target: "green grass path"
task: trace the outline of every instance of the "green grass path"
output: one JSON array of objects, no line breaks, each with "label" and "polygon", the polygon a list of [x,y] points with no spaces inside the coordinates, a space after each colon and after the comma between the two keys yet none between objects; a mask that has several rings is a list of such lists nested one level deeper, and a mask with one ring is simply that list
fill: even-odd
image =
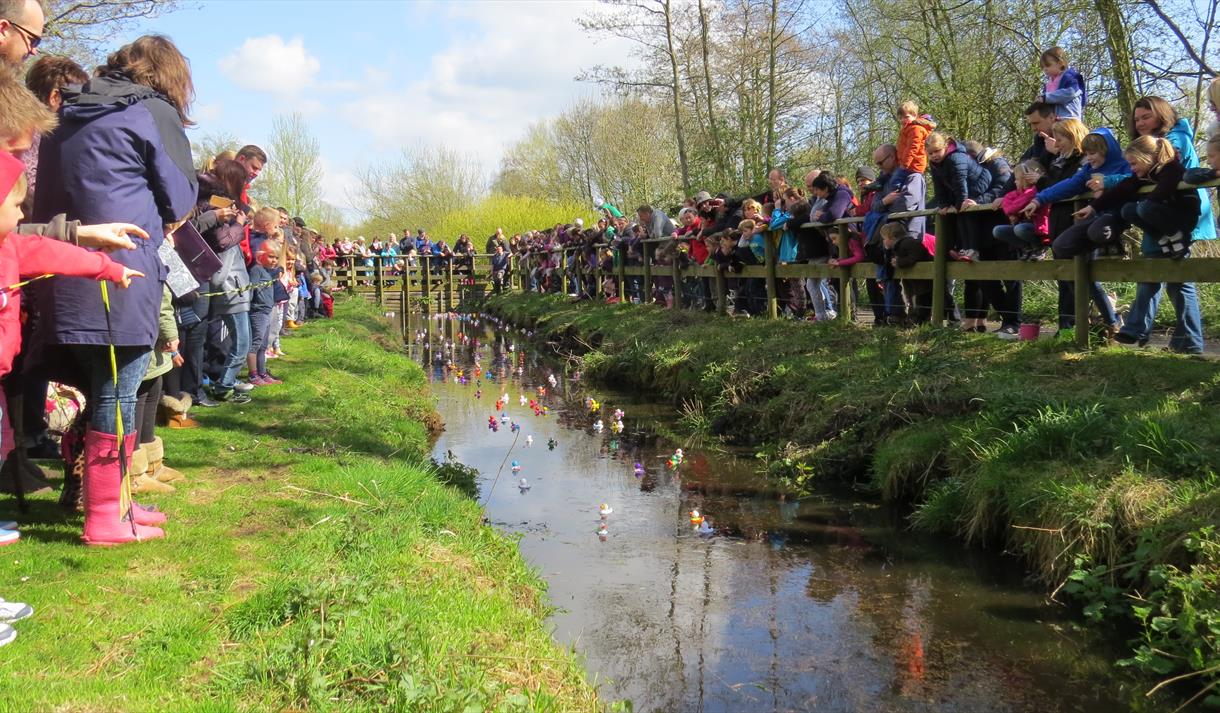
[{"label": "green grass path", "polygon": [[[170,514],[166,539],[104,550],[79,545],[80,516],[63,517],[51,497],[34,499],[19,544],[0,549],[0,597],[32,603],[37,614],[17,624],[19,639],[0,650],[0,711],[379,710],[428,711],[597,711],[597,698],[572,654],[555,645],[547,630],[542,582],[521,558],[514,542],[482,524],[478,504],[439,481],[427,462],[428,426],[438,426],[422,369],[395,349],[392,333],[363,301],[340,301],[335,320],[311,323],[283,343],[290,356],[272,363],[285,385],[256,389],[253,403],[193,412],[204,427],[187,431],[162,430],[169,464],[189,476],[172,496],[144,497]],[[19,517],[12,499],[0,500],[0,518]]]}]

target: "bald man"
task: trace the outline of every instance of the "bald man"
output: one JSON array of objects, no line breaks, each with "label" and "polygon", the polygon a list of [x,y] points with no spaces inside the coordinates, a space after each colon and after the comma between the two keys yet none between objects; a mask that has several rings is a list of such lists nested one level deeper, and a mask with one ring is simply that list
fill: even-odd
[{"label": "bald man", "polygon": [[36,54],[44,32],[45,14],[42,4],[37,0],[0,0],[0,61],[12,69],[18,68],[29,58]]}]

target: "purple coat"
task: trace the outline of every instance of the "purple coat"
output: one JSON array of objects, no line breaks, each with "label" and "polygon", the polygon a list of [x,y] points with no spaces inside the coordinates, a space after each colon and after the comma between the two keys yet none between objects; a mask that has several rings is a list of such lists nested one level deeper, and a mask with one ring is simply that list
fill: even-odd
[{"label": "purple coat", "polygon": [[135,239],[136,249],[112,252],[113,260],[145,273],[146,279],[135,279],[128,290],[109,288],[112,330],[109,336],[98,282],[81,278],[57,277],[37,285],[38,342],[43,345],[105,345],[152,347],[157,339],[162,286],[168,272],[156,253],[164,239],[164,226],[185,218],[195,205],[197,187],[189,141],[175,108],[153,89],[134,83],[123,74],[114,73],[90,80],[79,92],[66,91],[58,130],[42,139],[38,169],[39,183],[35,198],[34,218],[64,213],[83,224],[130,222],[142,227],[151,237],[147,240]]}]

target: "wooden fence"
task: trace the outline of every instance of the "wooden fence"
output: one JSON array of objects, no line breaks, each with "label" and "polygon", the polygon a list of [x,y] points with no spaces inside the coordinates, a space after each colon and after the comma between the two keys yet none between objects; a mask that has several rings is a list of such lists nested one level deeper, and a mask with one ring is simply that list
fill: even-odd
[{"label": "wooden fence", "polygon": [[[1078,348],[1088,348],[1089,333],[1090,287],[1093,281],[1163,283],[1220,282],[1220,258],[1165,259],[1137,257],[1131,259],[1082,257],[1066,260],[960,262],[948,258],[959,212],[920,211],[889,214],[889,218],[932,217],[937,238],[933,260],[893,272],[896,279],[932,280],[931,323],[943,326],[947,291],[951,280],[1051,280],[1075,283],[1075,337]],[[713,265],[653,265],[655,246],[672,238],[641,241],[645,252],[641,265],[628,266],[622,254],[616,252],[613,271],[602,271],[599,265],[581,266],[579,278],[592,280],[591,294],[600,298],[603,280],[611,276],[617,281],[618,295],[626,299],[628,277],[641,278],[640,295],[652,295],[653,279],[660,273],[674,280],[673,308],[683,308],[682,280],[689,278],[707,278],[713,286],[718,313],[727,313],[728,279],[755,278],[765,280],[767,317],[779,317],[779,281],[794,278],[819,278],[839,280],[839,321],[851,321],[853,312],[851,280],[876,278],[876,264],[866,260],[848,267],[801,263],[778,263],[779,231],[768,233],[763,264],[749,266],[727,278]],[[364,293],[383,304],[394,297],[404,314],[415,305],[452,311],[464,297],[485,295],[490,289],[490,255],[474,255],[470,274],[460,267],[462,258],[419,257],[417,266],[405,266],[405,257],[342,258],[335,275],[336,283],[353,292]],[[837,233],[839,255],[849,255],[849,227],[865,219],[852,217],[825,224],[804,224]],[[512,256],[506,289],[526,290],[530,284],[517,256]],[[556,275],[564,292],[567,286],[569,256],[586,250],[582,247],[554,248],[551,253],[561,253]],[[1220,180],[1196,186],[1182,186],[1183,190],[1219,186]],[[977,206],[965,212],[994,211],[990,206]],[[403,262],[401,271],[392,267]]]}]

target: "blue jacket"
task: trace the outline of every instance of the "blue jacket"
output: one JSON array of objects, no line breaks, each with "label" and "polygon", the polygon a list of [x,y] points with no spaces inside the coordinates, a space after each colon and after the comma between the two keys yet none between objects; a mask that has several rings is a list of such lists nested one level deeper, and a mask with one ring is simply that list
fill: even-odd
[{"label": "blue jacket", "polygon": [[[1194,143],[1194,131],[1187,119],[1181,118],[1175,124],[1165,137],[1178,151],[1181,162],[1187,170],[1199,167],[1200,162]],[[1211,206],[1211,201],[1206,189],[1198,189],[1201,206],[1201,214],[1192,235],[1193,240],[1214,240],[1217,236],[1215,221]]]},{"label": "blue jacket", "polygon": [[1089,133],[1101,135],[1106,140],[1107,150],[1105,161],[1100,168],[1094,168],[1086,161],[1082,162],[1079,169],[1073,175],[1038,192],[1036,199],[1040,204],[1044,204],[1075,197],[1086,192],[1086,184],[1093,173],[1100,173],[1106,176],[1125,176],[1130,174],[1130,167],[1123,156],[1123,152],[1112,132],[1106,128],[1098,128]]},{"label": "blue jacket", "polygon": [[1083,109],[1087,102],[1087,90],[1083,77],[1075,68],[1070,67],[1061,75],[1057,90],[1049,92],[1044,92],[1043,97],[1046,103],[1054,105],[1057,119],[1073,118],[1081,119],[1083,115]]},{"label": "blue jacket", "polygon": [[[925,209],[926,189],[924,174],[898,168],[892,174],[879,177],[879,181],[883,187],[876,195],[863,224],[863,233],[867,244],[876,241],[879,229],[887,220],[887,214],[893,213],[921,211]],[[904,219],[909,235],[922,235],[926,229],[926,217],[919,216]],[[899,198],[887,207],[883,201],[884,196],[895,192],[899,192]]]},{"label": "blue jacket", "polygon": [[969,155],[961,144],[951,141],[944,157],[939,163],[929,162],[929,169],[932,175],[935,191],[933,204],[927,207],[957,207],[967,198],[978,200],[983,196],[992,180],[991,174]]},{"label": "blue jacket", "polygon": [[[151,238],[135,241],[136,249],[112,252],[112,259],[144,273],[147,278],[133,280],[130,289],[109,289],[113,343],[120,346],[153,346],[157,339],[162,284],[168,274],[157,253],[164,238],[164,226],[186,218],[195,204],[197,186],[191,151],[180,117],[172,105],[153,89],[135,83],[119,72],[90,80],[78,91],[65,90],[59,128],[41,141],[38,172],[40,182],[35,196],[34,221],[44,222],[60,212],[84,224],[131,222],[143,228]],[[40,317],[40,343],[102,345],[111,342],[97,282],[83,278],[57,277],[40,285],[35,299]]]}]

